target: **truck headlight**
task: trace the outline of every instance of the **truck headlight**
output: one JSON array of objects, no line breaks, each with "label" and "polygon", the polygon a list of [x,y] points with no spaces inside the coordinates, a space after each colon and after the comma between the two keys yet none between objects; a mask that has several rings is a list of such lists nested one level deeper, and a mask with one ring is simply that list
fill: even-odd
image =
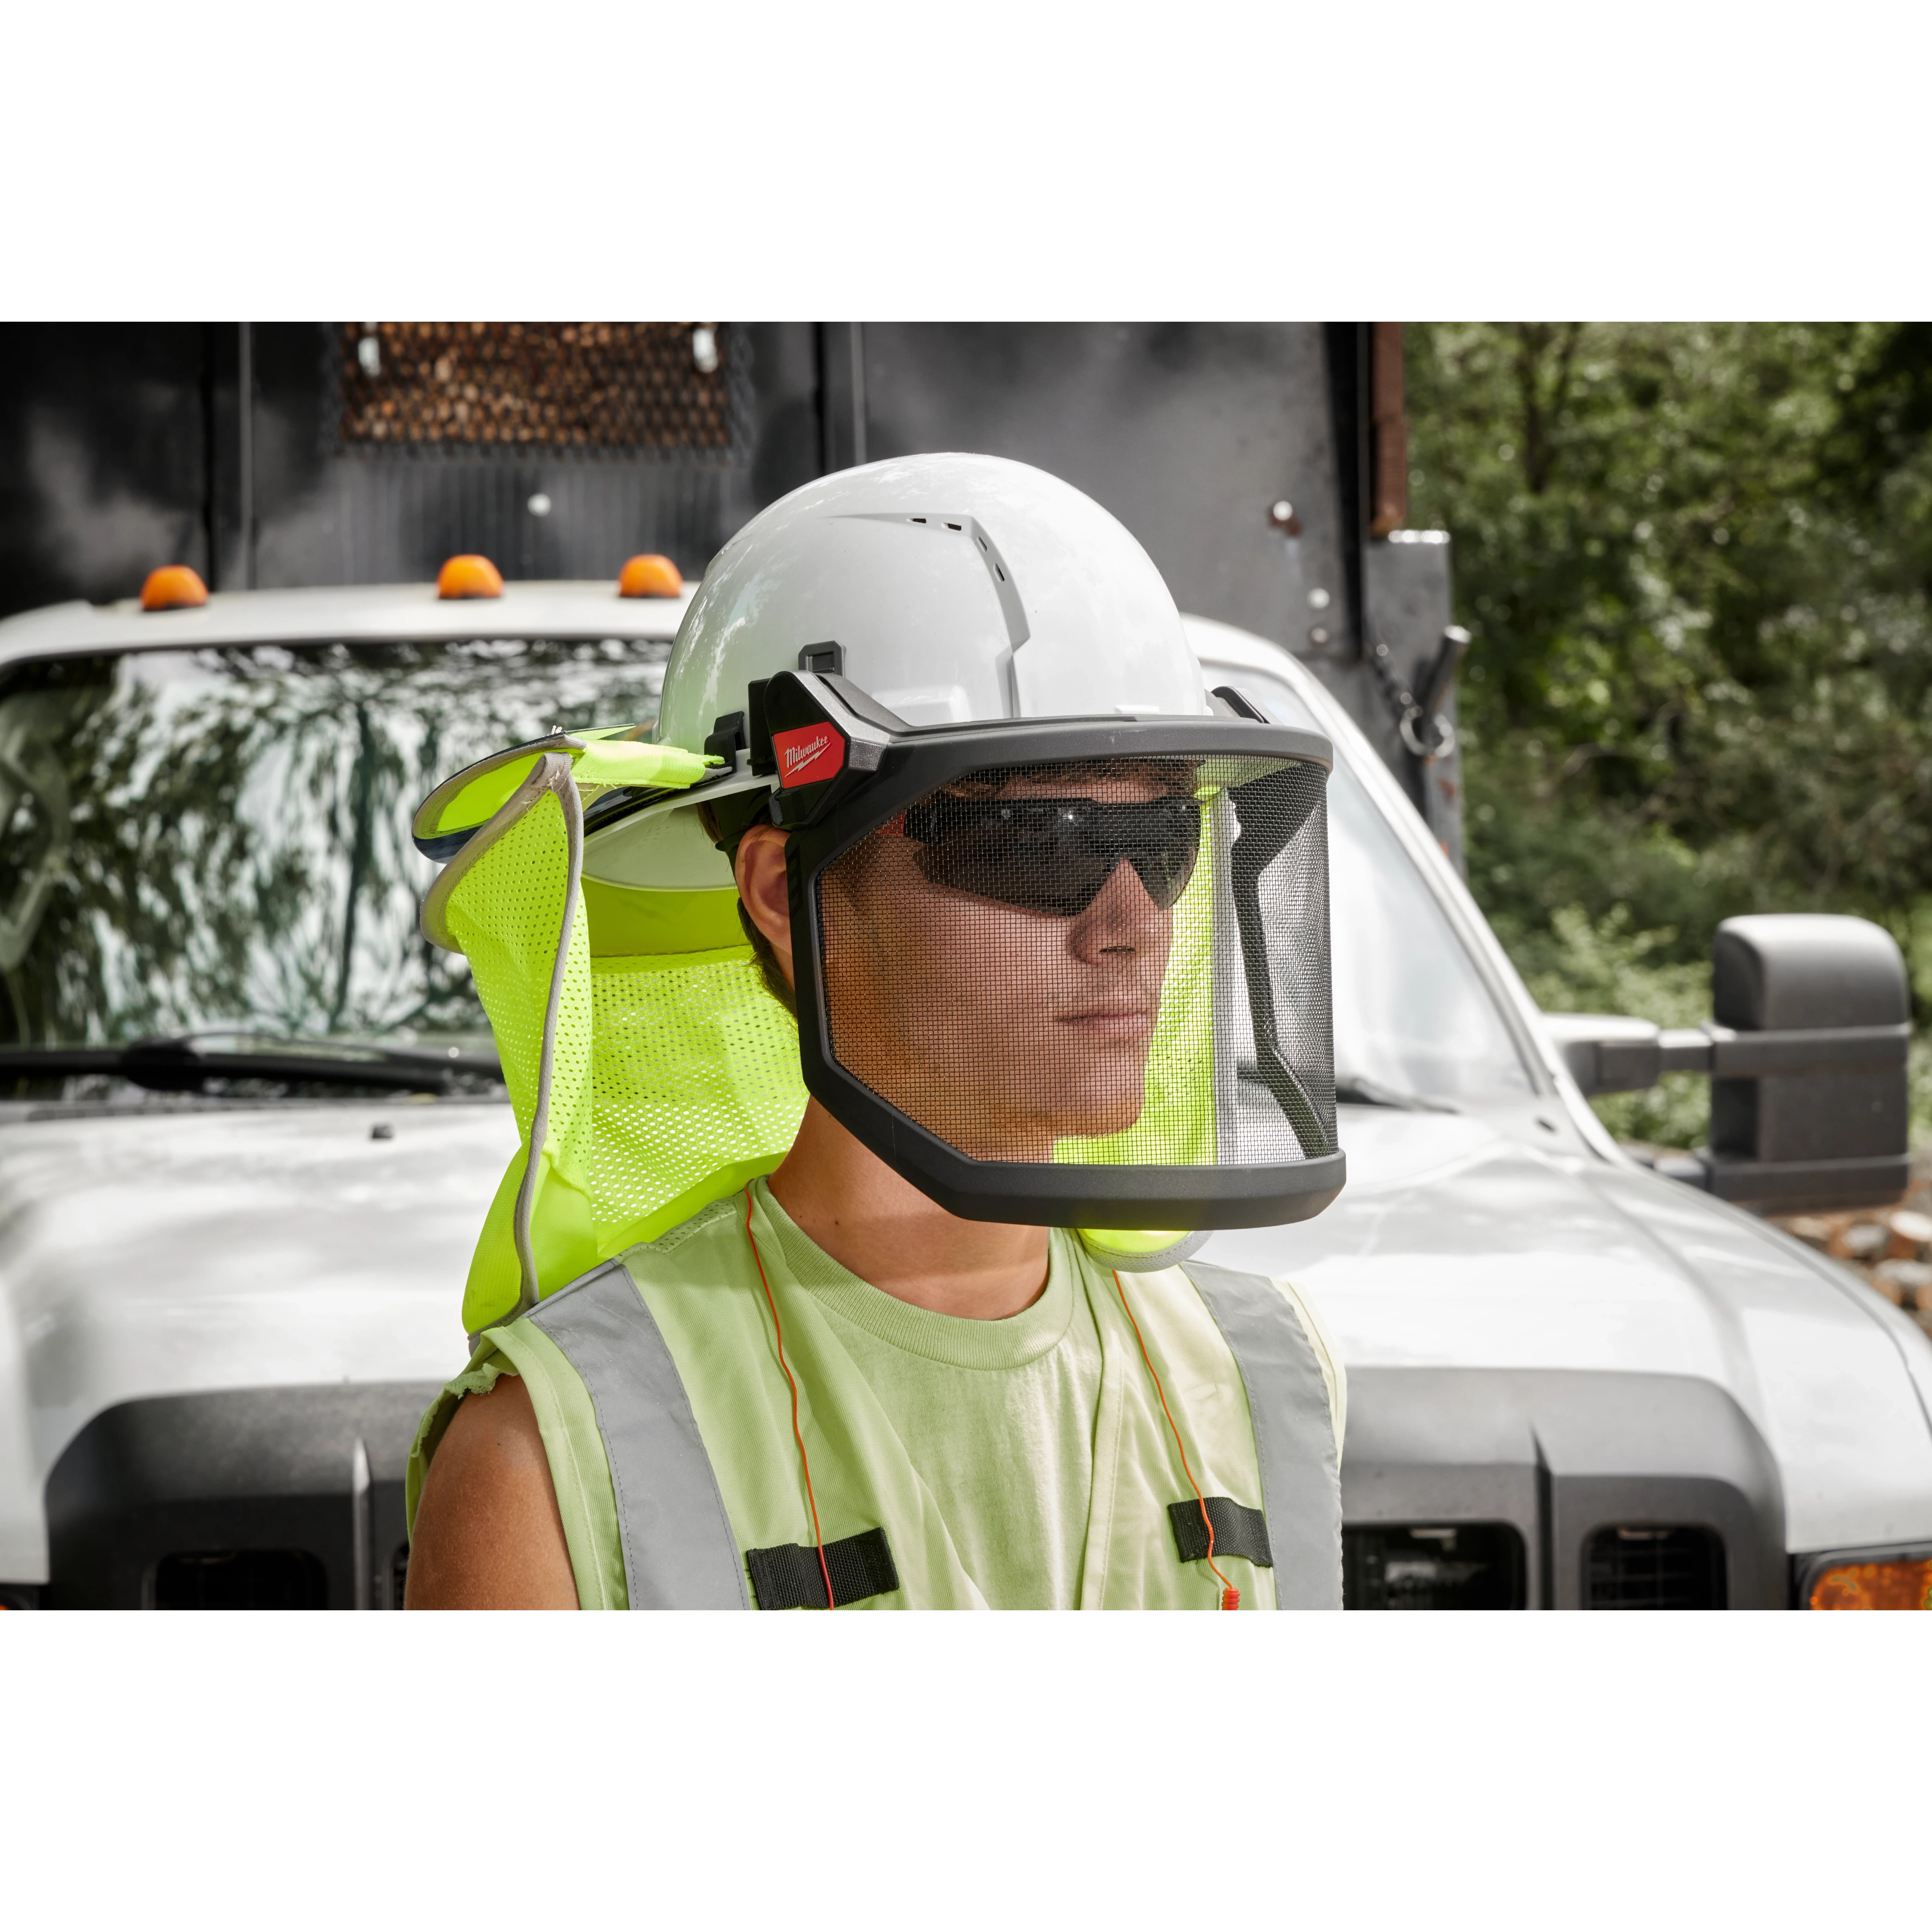
[{"label": "truck headlight", "polygon": [[1846,1552],[1807,1559],[1802,1574],[1799,1600],[1803,1607],[1814,1610],[1932,1610],[1932,1550],[1918,1549]]}]

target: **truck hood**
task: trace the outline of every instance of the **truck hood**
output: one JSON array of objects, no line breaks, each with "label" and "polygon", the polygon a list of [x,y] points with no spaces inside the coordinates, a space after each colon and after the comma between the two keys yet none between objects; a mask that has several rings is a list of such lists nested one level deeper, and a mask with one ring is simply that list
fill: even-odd
[{"label": "truck hood", "polygon": [[[94,1414],[130,1398],[213,1389],[447,1378],[466,1358],[458,1310],[475,1234],[517,1140],[508,1106],[342,1102],[310,1106],[40,1119],[0,1127],[0,1577],[26,1582],[45,1577],[44,1480],[63,1448]],[[1918,1329],[1849,1274],[1751,1217],[1640,1170],[1529,1145],[1478,1118],[1349,1108],[1342,1112],[1351,1180],[1340,1201],[1312,1222],[1216,1235],[1202,1258],[1294,1280],[1314,1302],[1348,1366],[1564,1369],[1699,1376],[1728,1390],[1762,1434],[1781,1466],[1789,1546],[1798,1551],[1932,1538],[1932,1347]]]},{"label": "truck hood", "polygon": [[1751,1418],[1780,1465],[1789,1548],[1804,1551],[1932,1538],[1932,1344],[1912,1323],[1846,1271],[1755,1218],[1633,1166],[1531,1145],[1474,1116],[1345,1108],[1341,1120],[1350,1179],[1340,1198],[1316,1220],[1289,1226],[1219,1233],[1202,1252],[1204,1261],[1292,1279],[1312,1302],[1348,1366],[1557,1370],[1682,1375],[1718,1384]]},{"label": "truck hood", "polygon": [[0,1579],[32,1582],[46,1576],[44,1480],[62,1449],[92,1415],[134,1397],[242,1387],[447,1379],[466,1359],[459,1311],[469,1258],[490,1198],[518,1142],[507,1104],[339,1102],[306,1106],[48,1118],[0,1126]]}]

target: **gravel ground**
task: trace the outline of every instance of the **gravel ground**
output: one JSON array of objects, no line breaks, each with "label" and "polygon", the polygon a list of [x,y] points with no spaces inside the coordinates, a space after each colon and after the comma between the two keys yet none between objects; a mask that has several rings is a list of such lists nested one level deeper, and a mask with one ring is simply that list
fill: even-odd
[{"label": "gravel ground", "polygon": [[1778,1226],[1835,1259],[1918,1321],[1932,1335],[1932,1148],[1915,1155],[1911,1187],[1903,1201],[1889,1208],[1769,1217]]}]

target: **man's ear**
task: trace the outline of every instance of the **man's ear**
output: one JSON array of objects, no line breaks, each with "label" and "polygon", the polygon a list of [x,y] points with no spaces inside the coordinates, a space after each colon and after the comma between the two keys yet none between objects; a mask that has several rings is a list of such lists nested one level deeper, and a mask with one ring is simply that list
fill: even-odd
[{"label": "man's ear", "polygon": [[788,985],[795,985],[786,864],[787,833],[774,826],[755,824],[746,832],[738,848],[735,864],[735,878],[740,896],[752,920],[770,943]]}]

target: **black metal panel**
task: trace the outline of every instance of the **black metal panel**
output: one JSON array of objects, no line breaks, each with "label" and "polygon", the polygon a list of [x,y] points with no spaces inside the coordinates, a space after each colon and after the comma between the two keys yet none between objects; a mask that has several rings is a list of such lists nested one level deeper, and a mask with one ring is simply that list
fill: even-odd
[{"label": "black metal panel", "polygon": [[[512,578],[610,577],[637,550],[661,550],[693,577],[755,511],[820,472],[819,356],[812,324],[734,326],[727,352],[740,358],[744,404],[742,445],[729,454],[344,448],[338,434],[340,330],[332,323],[172,325],[17,325],[0,328],[0,616],[78,598],[100,603],[134,595],[158,563],[190,563],[216,590],[428,580],[453,551],[482,550]],[[547,516],[529,510],[536,496],[549,498]]]},{"label": "black metal panel", "polygon": [[718,549],[760,507],[818,472],[817,364],[808,325],[743,327],[728,332],[727,352],[744,361],[743,446],[730,454],[452,446],[396,448],[342,445],[337,434],[336,387],[341,338],[332,325],[283,325],[256,328],[256,583],[263,586],[428,580],[449,554],[474,550],[490,556],[508,578],[614,578],[627,556],[644,550],[669,554],[688,577],[700,575]]},{"label": "black metal panel", "polygon": [[0,615],[79,598],[100,602],[135,593],[157,562],[184,562],[206,572],[208,412],[205,332],[201,325],[11,324],[0,327]]},{"label": "black metal panel", "polygon": [[340,1608],[400,1608],[398,1560],[406,1553],[403,1482],[409,1445],[436,1384],[404,1383],[218,1391],[124,1402],[95,1417],[62,1454],[47,1481],[51,1580],[44,1598],[49,1608],[139,1608],[188,1600],[196,1592],[219,1603],[251,1591]]},{"label": "black metal panel", "polygon": [[818,323],[814,327],[819,433],[818,466],[823,474],[860,465],[870,460],[865,365],[865,324]]},{"label": "black metal panel", "polygon": [[[1066,479],[1109,508],[1147,548],[1183,608],[1307,650],[1310,589],[1343,598],[1346,534],[1334,481],[1334,451],[1322,328],[1318,324],[865,324],[862,332],[865,452],[870,460],[920,452],[970,450],[1029,461]],[[1292,501],[1302,526],[1299,574],[1268,514],[1282,498]]]}]

